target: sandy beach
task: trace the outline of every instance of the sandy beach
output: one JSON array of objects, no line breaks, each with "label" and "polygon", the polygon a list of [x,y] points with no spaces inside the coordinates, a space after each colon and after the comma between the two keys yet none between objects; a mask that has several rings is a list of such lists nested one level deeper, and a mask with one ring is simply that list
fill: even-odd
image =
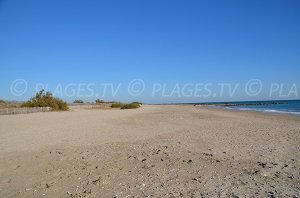
[{"label": "sandy beach", "polygon": [[284,115],[216,109],[190,105],[144,105],[140,108],[131,110],[120,110],[78,109],[66,112],[49,112],[0,116],[0,197],[298,197],[300,190],[300,117]]}]

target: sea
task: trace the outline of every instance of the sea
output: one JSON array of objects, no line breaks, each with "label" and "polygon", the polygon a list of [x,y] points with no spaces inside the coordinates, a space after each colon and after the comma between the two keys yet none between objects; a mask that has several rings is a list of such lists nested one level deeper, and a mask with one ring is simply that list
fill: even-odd
[{"label": "sea", "polygon": [[237,102],[209,103],[210,104],[215,106],[216,107],[231,109],[236,110],[243,110],[248,111],[246,110],[257,111],[267,112],[278,113],[290,114],[299,115],[300,117],[300,100],[271,100],[269,101],[242,101]]}]

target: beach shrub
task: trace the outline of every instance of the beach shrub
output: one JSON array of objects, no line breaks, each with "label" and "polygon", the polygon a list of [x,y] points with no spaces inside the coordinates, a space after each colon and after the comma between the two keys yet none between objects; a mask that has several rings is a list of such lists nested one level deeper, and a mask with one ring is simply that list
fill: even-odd
[{"label": "beach shrub", "polygon": [[117,102],[113,102],[110,107],[115,108],[121,108],[125,105],[123,103]]},{"label": "beach shrub", "polygon": [[78,100],[74,100],[73,103],[84,103],[84,101],[82,100],[76,99]]},{"label": "beach shrub", "polygon": [[69,109],[67,103],[60,99],[53,97],[52,93],[48,92],[45,92],[43,88],[42,90],[36,93],[36,95],[26,102],[21,105],[21,107],[50,107],[52,110],[57,111],[65,111]]},{"label": "beach shrub", "polygon": [[104,103],[104,101],[99,99],[97,99],[96,98],[95,103],[98,104]]},{"label": "beach shrub", "polygon": [[125,104],[125,105],[120,108],[122,109],[135,109],[140,107],[140,103],[136,102],[131,102],[133,103]]}]

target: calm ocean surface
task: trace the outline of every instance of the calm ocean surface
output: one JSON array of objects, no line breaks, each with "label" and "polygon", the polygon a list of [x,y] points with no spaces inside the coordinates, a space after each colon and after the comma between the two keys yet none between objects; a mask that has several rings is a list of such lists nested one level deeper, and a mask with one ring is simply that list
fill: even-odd
[{"label": "calm ocean surface", "polygon": [[235,102],[229,103],[233,105],[234,106],[226,106],[224,107],[230,109],[245,110],[263,111],[266,112],[285,113],[300,115],[300,100],[286,100],[284,101],[261,101],[241,102]]}]

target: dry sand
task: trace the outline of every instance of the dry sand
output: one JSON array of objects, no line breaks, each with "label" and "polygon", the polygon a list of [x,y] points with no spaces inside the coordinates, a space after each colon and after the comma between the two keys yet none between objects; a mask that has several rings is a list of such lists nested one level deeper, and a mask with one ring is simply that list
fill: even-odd
[{"label": "dry sand", "polygon": [[67,112],[52,112],[17,115],[4,115],[0,117],[0,197],[269,197],[299,197],[300,185],[300,118],[284,115],[275,115],[259,113],[211,109],[189,105],[143,105],[141,109],[129,110],[88,110],[80,109]]}]

